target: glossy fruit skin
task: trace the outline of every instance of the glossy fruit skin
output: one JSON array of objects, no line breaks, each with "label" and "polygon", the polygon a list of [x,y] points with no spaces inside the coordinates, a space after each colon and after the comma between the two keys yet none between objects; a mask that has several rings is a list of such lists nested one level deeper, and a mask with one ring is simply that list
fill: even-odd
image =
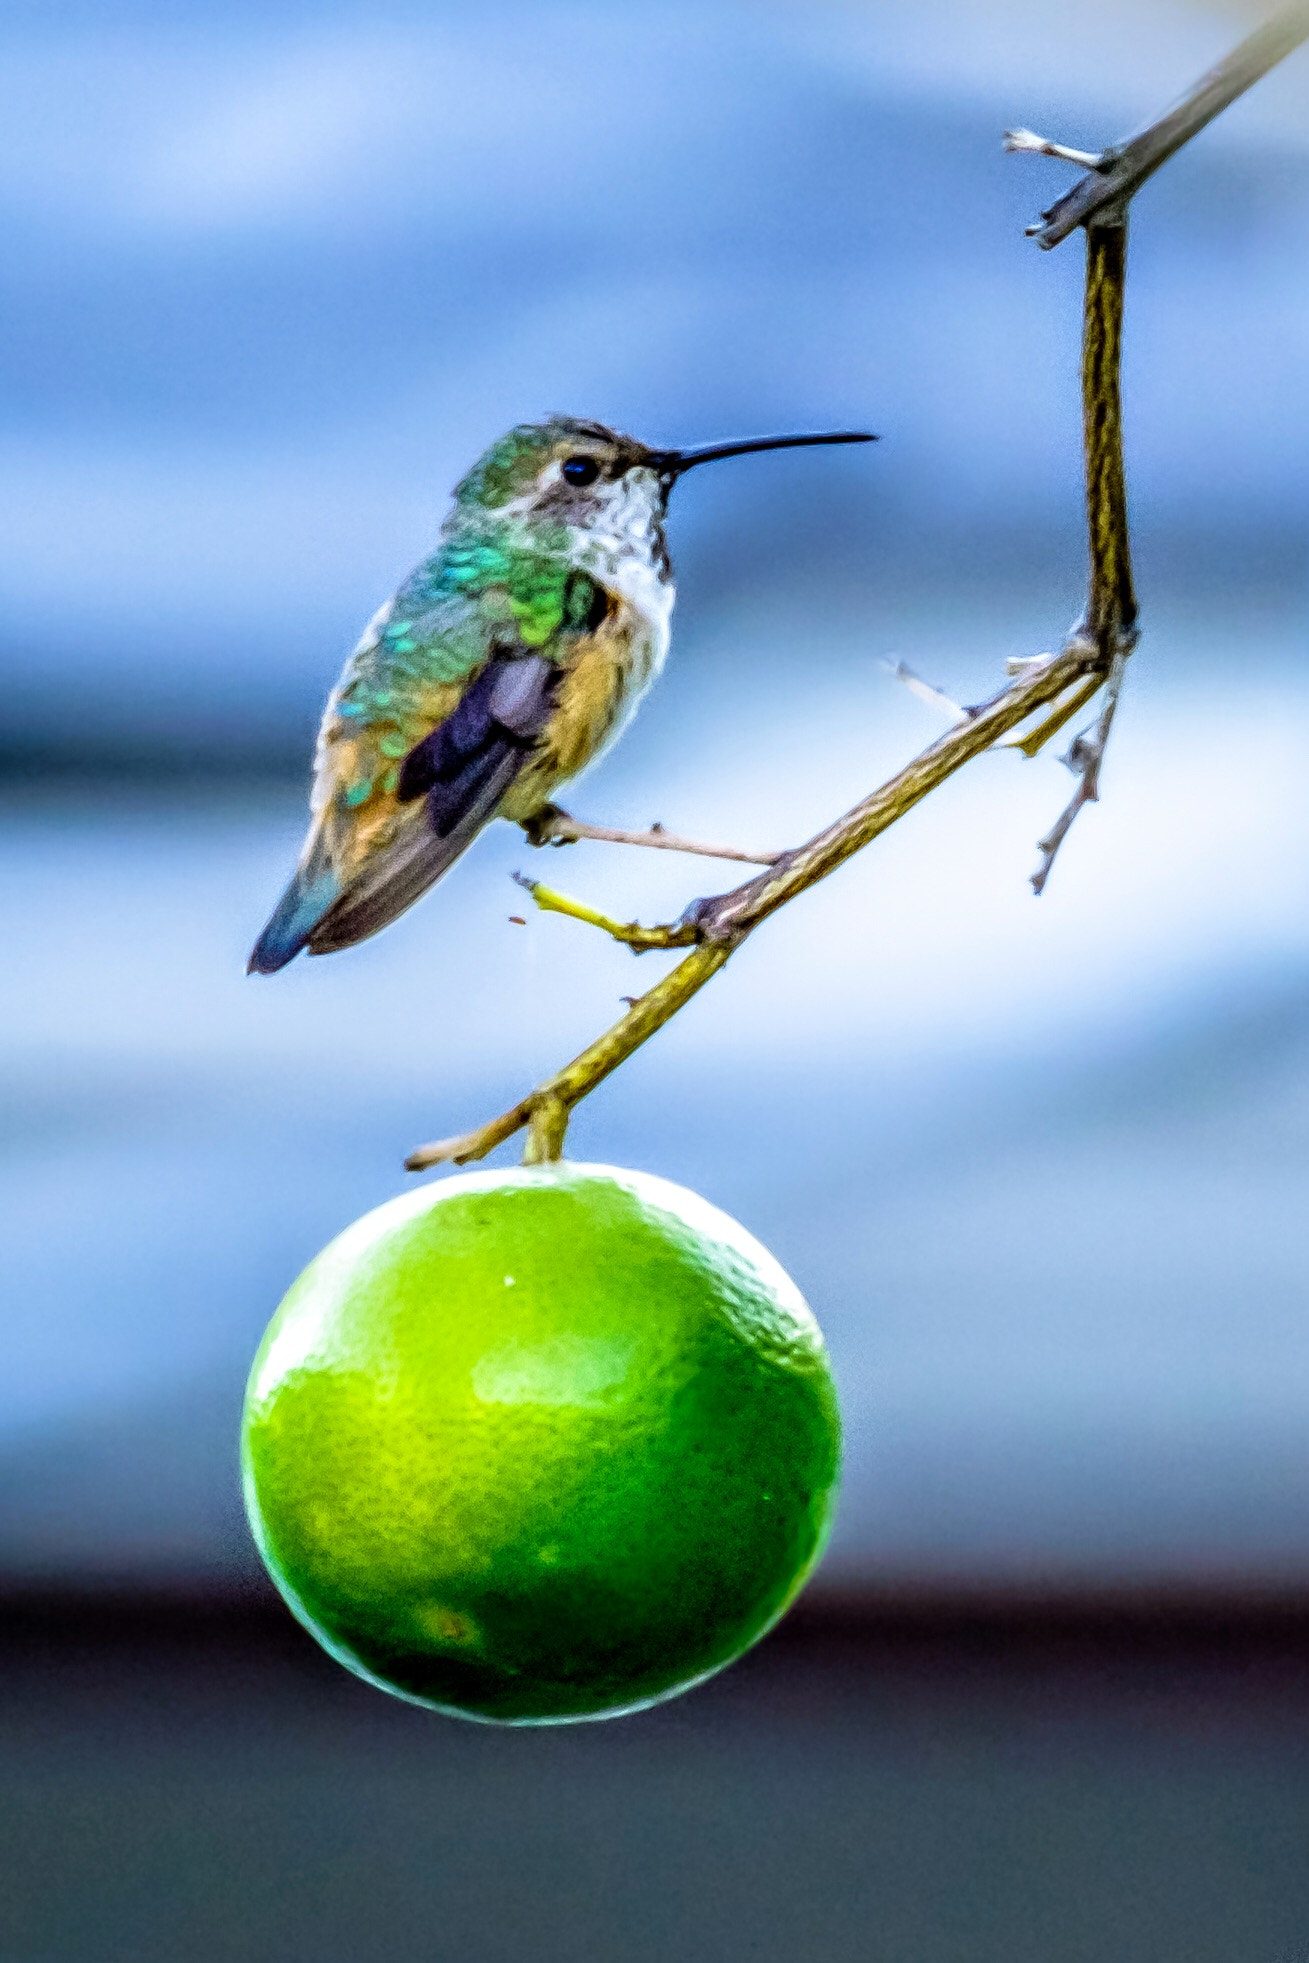
[{"label": "glossy fruit skin", "polygon": [[822,1335],[793,1283],[763,1247],[727,1216],[684,1189],[643,1173],[571,1164],[464,1175],[409,1192],[355,1223],[308,1266],[277,1310],[251,1371],[242,1435],[246,1506],[260,1552],[293,1611],[342,1663],[386,1690],[452,1714],[516,1724],[615,1715],[678,1693],[733,1660],[778,1618],[810,1572],[827,1537],[839,1474],[840,1422]]}]

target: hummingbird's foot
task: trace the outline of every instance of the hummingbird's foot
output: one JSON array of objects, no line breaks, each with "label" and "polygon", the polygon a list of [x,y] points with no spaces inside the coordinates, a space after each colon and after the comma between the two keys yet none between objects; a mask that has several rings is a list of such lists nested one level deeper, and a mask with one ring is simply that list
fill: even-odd
[{"label": "hummingbird's foot", "polygon": [[537,849],[549,845],[561,846],[574,843],[581,832],[569,814],[557,805],[546,803],[535,813],[519,822],[530,844]]}]

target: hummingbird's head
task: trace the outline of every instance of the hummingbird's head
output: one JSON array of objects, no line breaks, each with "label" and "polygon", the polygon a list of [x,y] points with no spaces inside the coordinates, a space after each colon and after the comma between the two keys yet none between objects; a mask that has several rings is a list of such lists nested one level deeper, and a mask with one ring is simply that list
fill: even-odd
[{"label": "hummingbird's head", "polygon": [[653,448],[597,422],[556,415],[543,423],[516,426],[487,451],[456,489],[456,509],[468,514],[489,509],[528,519],[536,516],[590,530],[630,531],[643,520],[658,524],[673,486],[688,469],[712,461],[761,450],[877,440],[865,432],[840,432],[748,439],[681,450]]},{"label": "hummingbird's head", "polygon": [[607,503],[645,488],[652,501],[658,499],[658,478],[648,465],[653,453],[635,440],[596,422],[557,415],[542,423],[517,425],[492,446],[455,490],[456,505],[467,510],[492,510],[524,517],[540,514],[565,523],[595,524]]}]

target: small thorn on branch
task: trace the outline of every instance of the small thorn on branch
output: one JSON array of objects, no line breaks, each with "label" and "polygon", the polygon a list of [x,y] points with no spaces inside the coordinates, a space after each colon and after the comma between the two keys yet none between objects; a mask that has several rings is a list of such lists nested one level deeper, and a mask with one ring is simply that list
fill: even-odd
[{"label": "small thorn on branch", "polygon": [[1107,160],[1106,153],[1091,153],[1054,142],[1029,129],[1019,128],[1004,132],[1002,140],[1003,149],[1010,153],[1026,153],[1043,155],[1065,161],[1085,170],[1098,170],[1104,168]]},{"label": "small thorn on branch", "polygon": [[944,691],[925,681],[902,660],[894,662],[883,658],[881,665],[914,696],[932,707],[945,712],[952,725],[972,720],[973,711],[959,704]]}]

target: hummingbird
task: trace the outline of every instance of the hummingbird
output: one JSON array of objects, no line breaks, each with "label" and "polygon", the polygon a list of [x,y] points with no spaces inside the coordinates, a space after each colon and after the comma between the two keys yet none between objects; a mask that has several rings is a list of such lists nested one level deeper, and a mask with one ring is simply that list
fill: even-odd
[{"label": "hummingbird", "polygon": [[670,490],[688,470],[715,461],[762,450],[876,440],[867,432],[848,431],[748,439],[679,450],[653,448],[598,422],[559,416],[517,426],[492,445],[459,484],[437,546],[371,619],[329,697],[317,739],[309,829],[296,870],[251,953],[247,972],[276,973],[303,949],[321,955],[361,942],[395,919],[439,879],[494,816],[531,826],[552,812],[552,794],[614,743],[665,662],[675,590],[664,528]]}]

